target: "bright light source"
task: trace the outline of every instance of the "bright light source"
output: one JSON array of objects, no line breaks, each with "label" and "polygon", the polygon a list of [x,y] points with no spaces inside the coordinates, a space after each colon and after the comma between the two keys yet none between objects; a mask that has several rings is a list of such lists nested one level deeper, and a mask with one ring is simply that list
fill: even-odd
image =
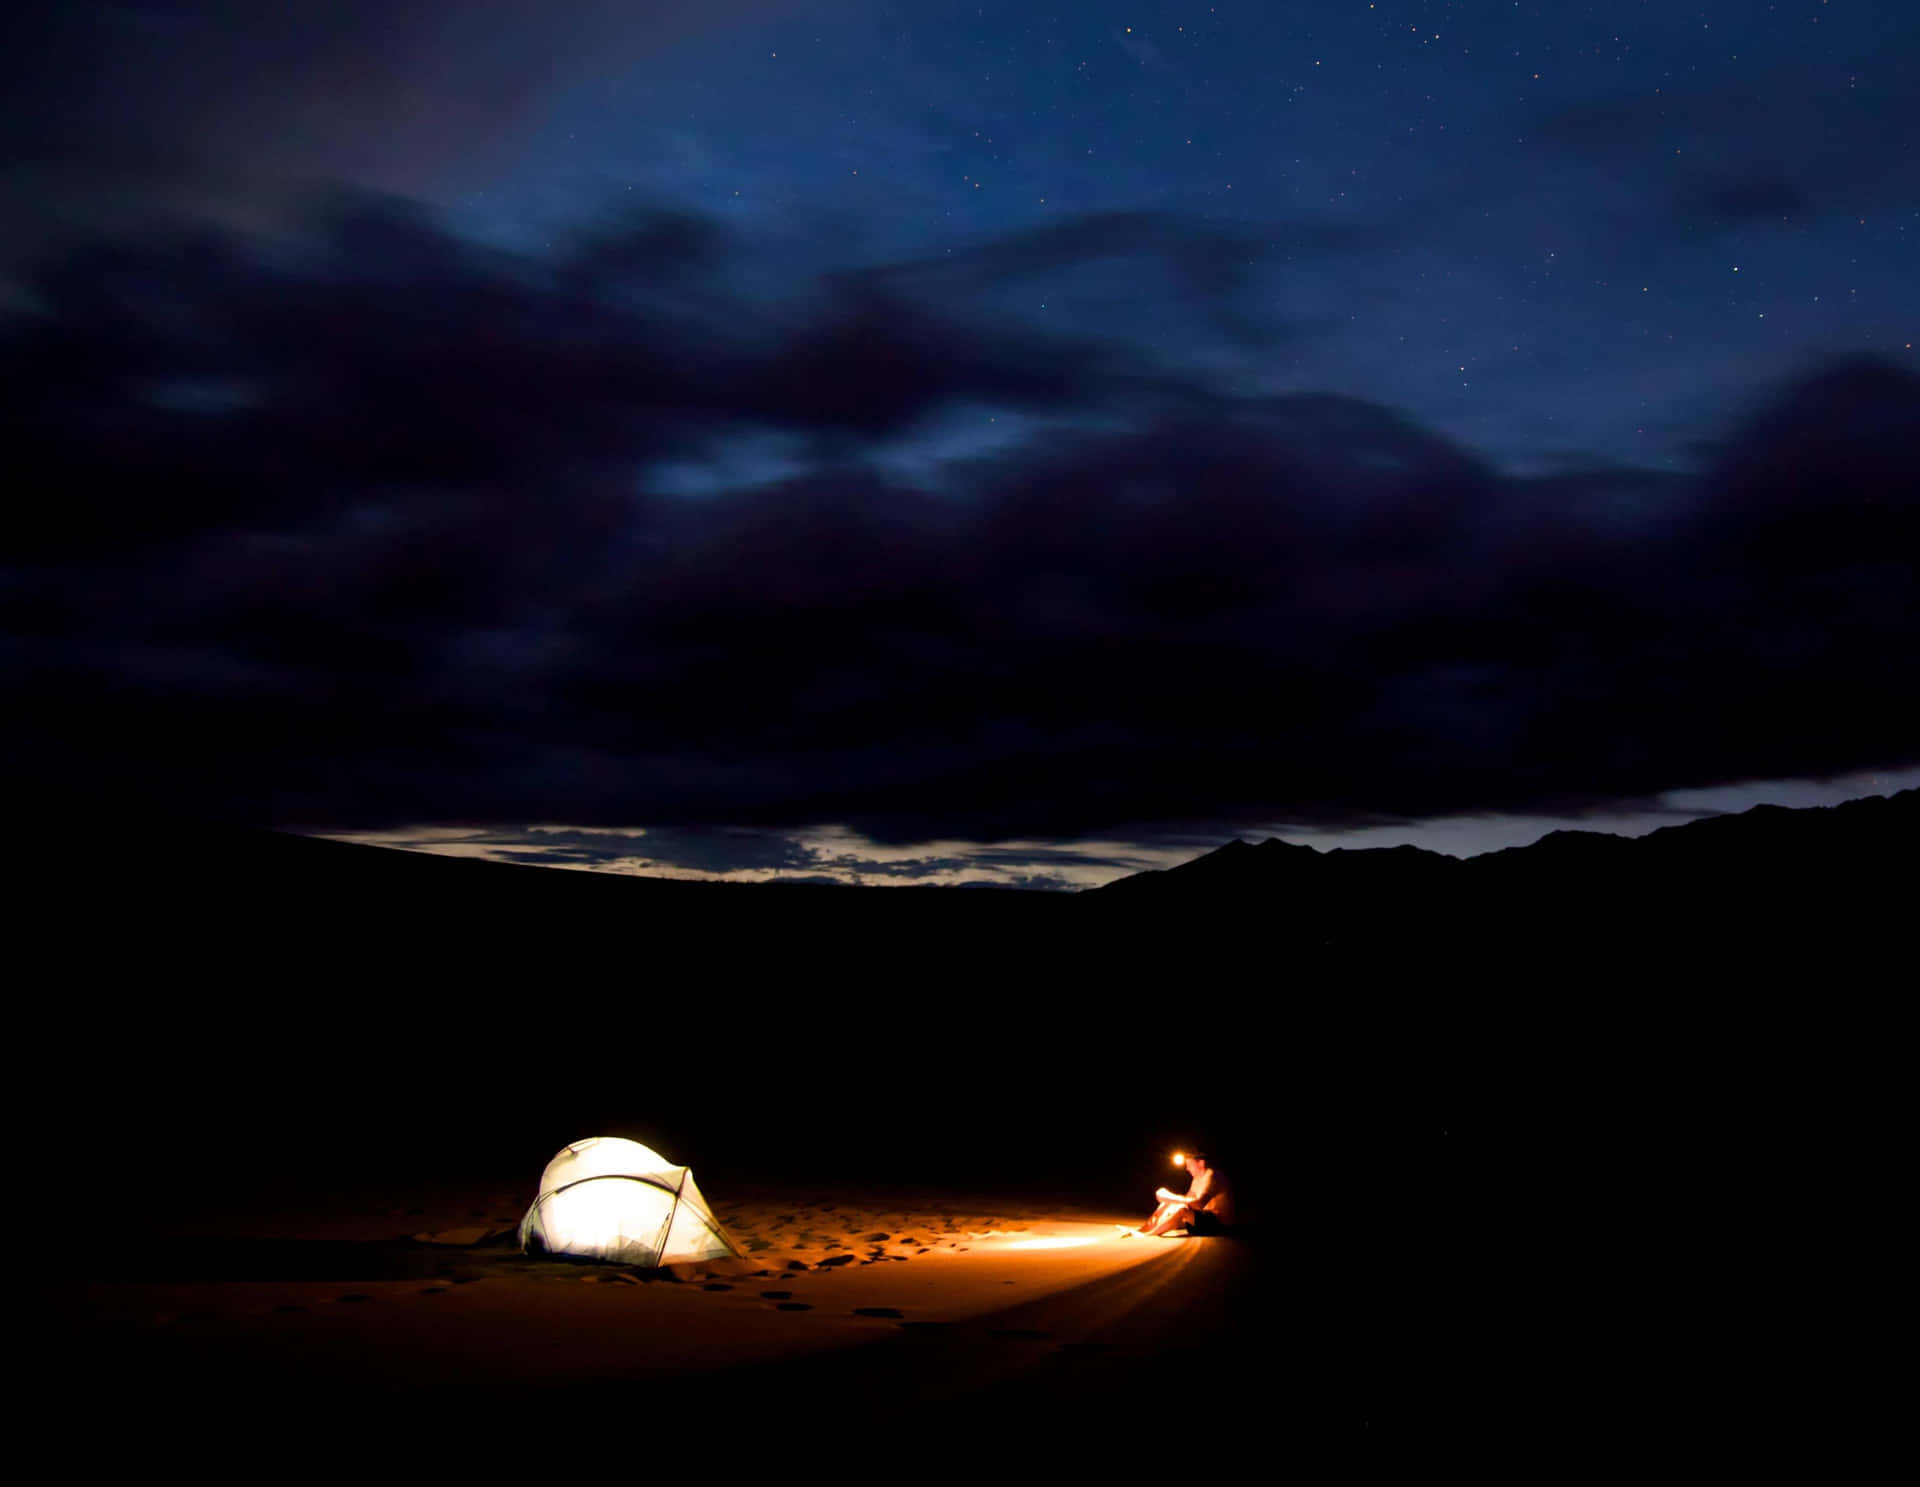
[{"label": "bright light source", "polygon": [[1172,1157],[1172,1163],[1176,1166],[1184,1166],[1187,1158],[1183,1152],[1175,1152]]},{"label": "bright light source", "polygon": [[1009,1244],[1003,1248],[1024,1250],[1037,1249],[1054,1249],[1079,1246],[1096,1242],[1090,1237],[1063,1237],[1033,1238]]}]

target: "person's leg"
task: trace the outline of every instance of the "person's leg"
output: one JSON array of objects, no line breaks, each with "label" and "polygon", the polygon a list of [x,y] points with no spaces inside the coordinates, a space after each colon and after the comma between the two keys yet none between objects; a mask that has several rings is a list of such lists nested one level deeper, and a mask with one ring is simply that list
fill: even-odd
[{"label": "person's leg", "polygon": [[1163,1225],[1169,1212],[1173,1205],[1163,1202],[1157,1206],[1150,1217],[1136,1228],[1126,1232],[1145,1234],[1154,1234],[1160,1231],[1158,1226]]}]

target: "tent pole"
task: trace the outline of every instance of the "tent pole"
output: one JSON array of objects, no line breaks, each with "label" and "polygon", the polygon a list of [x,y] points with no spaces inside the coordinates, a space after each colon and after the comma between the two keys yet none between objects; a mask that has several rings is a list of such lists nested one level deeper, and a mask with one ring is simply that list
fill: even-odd
[{"label": "tent pole", "polygon": [[684,1187],[690,1169],[682,1166],[681,1175],[674,1192],[674,1201],[670,1208],[667,1224],[662,1233],[660,1243],[657,1249],[656,1266],[663,1264],[665,1244],[671,1235]]}]

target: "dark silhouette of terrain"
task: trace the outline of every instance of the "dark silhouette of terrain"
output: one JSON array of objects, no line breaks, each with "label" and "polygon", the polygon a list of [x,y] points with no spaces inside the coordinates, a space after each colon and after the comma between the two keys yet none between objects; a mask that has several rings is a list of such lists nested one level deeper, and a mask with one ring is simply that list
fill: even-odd
[{"label": "dark silhouette of terrain", "polygon": [[[410,1137],[459,1129],[435,1160],[491,1162],[497,1137],[536,1168],[563,1141],[664,1118],[659,1140],[702,1169],[789,1175],[829,1150],[836,1170],[874,1181],[944,1170],[954,1179],[1106,1188],[1173,1141],[1230,1141],[1285,1114],[1298,1139],[1334,1146],[1445,1085],[1473,1093],[1462,1068],[1497,1066],[1500,1089],[1577,1077],[1594,1040],[1534,1046],[1542,1026],[1641,1026],[1649,1047],[1680,1047],[1701,1028],[1753,1029],[1763,1008],[1889,991],[1907,978],[1920,791],[1824,809],[1759,808],[1626,839],[1577,831],[1465,861],[1411,848],[1353,851],[1235,842],[1181,866],[1078,894],[692,883],[477,862],[263,832],[64,825],[33,841],[19,934],[38,954],[29,998],[60,1026],[48,1047],[71,1062],[60,1096],[72,1125],[207,1133],[237,1148],[405,1163]],[[1076,1153],[1064,1168],[1022,1154],[1034,1139]],[[1370,1105],[1341,1071],[1346,1057],[1364,1060]]]},{"label": "dark silhouette of terrain", "polygon": [[1675,956],[1716,960],[1727,966],[1810,949],[1862,959],[1904,939],[1910,924],[1914,855],[1920,848],[1920,790],[1818,808],[1764,806],[1660,829],[1638,839],[1585,831],[1554,831],[1531,845],[1460,859],[1412,847],[1324,851],[1271,838],[1256,845],[1238,840],[1172,869],[1133,875],[1094,891],[1104,906],[1215,923],[1256,917],[1288,936],[1389,961],[1447,951],[1480,956],[1574,950],[1606,958]]},{"label": "dark silhouette of terrain", "polygon": [[692,882],[477,861],[272,832],[114,823],[112,846],[93,847],[85,830],[63,829],[25,849],[42,921],[111,919],[114,935],[89,937],[88,954],[145,956],[177,939],[203,957],[213,937],[228,954],[317,967],[379,956],[390,971],[552,971],[556,956],[573,955],[572,973],[600,954],[672,957],[680,1000],[735,993],[746,975],[792,979],[801,954],[860,961],[862,977],[913,967],[914,976],[1006,973],[1093,966],[1166,969],[1242,959],[1235,937],[1275,934],[1289,957],[1387,958],[1443,952],[1483,957],[1569,935],[1596,946],[1737,954],[1785,942],[1868,946],[1902,928],[1920,836],[1920,790],[1819,808],[1756,807],[1631,837],[1558,830],[1532,844],[1462,860],[1417,848],[1319,850],[1270,838],[1256,845],[1236,840],[1172,869],[1140,873],[1087,892]]},{"label": "dark silhouette of terrain", "polygon": [[[76,1280],[180,1270],[235,1280],[294,1264],[383,1276],[413,1252],[262,1240],[220,1214],[365,1210],[367,1191],[434,1189],[473,1178],[524,1190],[559,1146],[590,1134],[629,1135],[696,1167],[710,1196],[773,1187],[1038,1194],[1136,1212],[1177,1146],[1204,1144],[1235,1181],[1258,1285],[1236,1296],[1253,1380],[1278,1351],[1332,1410],[1360,1408],[1444,1434],[1547,1359],[1578,1358],[1579,1392],[1611,1400],[1677,1323],[1738,1337],[1779,1282],[1750,1259],[1813,1213],[1795,1187],[1811,1178],[1843,1194],[1883,1189],[1905,1076],[1897,1063],[1908,967],[1917,791],[1815,811],[1755,809],[1629,840],[1575,831],[1477,859],[1236,842],[1179,867],[1081,894],[690,884],[456,860],[282,835],[62,819],[17,847],[33,889],[12,903],[24,988],[14,1047],[42,1128],[82,1181],[62,1196],[62,1220],[94,1240],[56,1249]],[[1557,1363],[1543,1392],[1573,1387]]]}]

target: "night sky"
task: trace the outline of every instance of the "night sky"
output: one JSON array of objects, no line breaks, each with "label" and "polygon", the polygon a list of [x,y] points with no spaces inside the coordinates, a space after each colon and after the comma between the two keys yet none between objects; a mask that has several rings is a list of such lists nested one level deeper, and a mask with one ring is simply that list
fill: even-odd
[{"label": "night sky", "polygon": [[9,777],[43,801],[261,823],[581,867],[1071,886],[1191,855],[1236,834],[1483,850],[1569,822],[1630,831],[1765,799],[1806,804],[1920,784],[1920,356],[1920,9],[1887,3],[1042,5],[478,0],[400,6],[30,2],[0,26],[0,353],[13,515],[1,559]]}]

